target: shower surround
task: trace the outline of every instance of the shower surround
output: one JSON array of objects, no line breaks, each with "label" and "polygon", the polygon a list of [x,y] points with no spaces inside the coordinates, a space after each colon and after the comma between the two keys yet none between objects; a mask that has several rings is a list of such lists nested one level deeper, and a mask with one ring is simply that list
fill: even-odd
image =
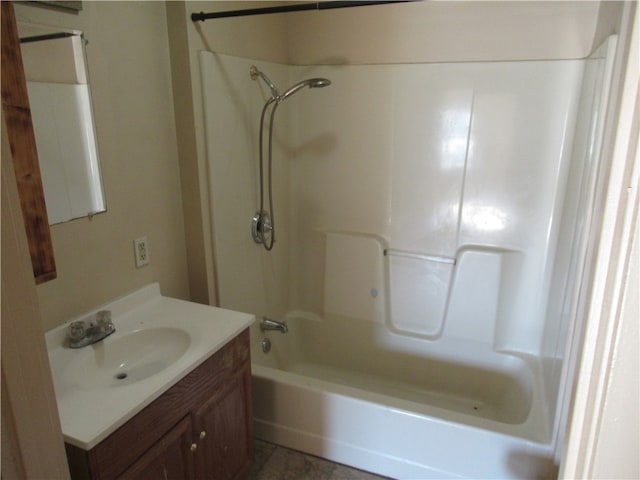
[{"label": "shower surround", "polygon": [[[597,164],[597,138],[613,39],[587,60],[377,65],[288,66],[204,52],[200,54],[220,305],[288,322],[289,334],[252,332],[256,433],[266,439],[395,478],[530,478],[551,473],[563,398],[567,347],[571,334],[585,218]],[[327,77],[333,86],[310,94],[304,92],[280,107],[274,131],[273,168],[274,203],[278,216],[278,236],[272,252],[266,252],[250,238],[250,222],[258,202],[258,141],[260,110],[270,94],[266,86],[249,78],[251,64],[268,73],[276,84],[290,84],[308,77]],[[263,337],[269,337],[273,347],[267,355],[259,349]]]}]

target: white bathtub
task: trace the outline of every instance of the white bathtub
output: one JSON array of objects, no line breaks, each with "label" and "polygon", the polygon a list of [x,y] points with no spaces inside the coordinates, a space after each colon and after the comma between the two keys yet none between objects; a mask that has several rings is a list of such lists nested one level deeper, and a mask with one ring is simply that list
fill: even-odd
[{"label": "white bathtub", "polygon": [[[610,39],[587,60],[415,64],[291,66],[201,51],[202,80],[218,297],[221,306],[289,322],[290,332],[261,334],[257,326],[252,327],[255,427],[259,437],[395,478],[541,478],[553,476],[552,447],[562,445],[576,346],[570,340],[579,337],[583,277],[594,194],[601,168],[599,156],[616,40]],[[271,73],[279,84],[293,78],[330,77],[332,88],[299,97],[278,113],[280,138],[275,146],[279,241],[272,252],[259,248],[247,233],[247,220],[258,205],[256,147],[265,89],[247,74],[252,64]],[[259,345],[266,335],[274,343],[271,353],[263,354]],[[292,309],[322,313],[322,320]]]},{"label": "white bathtub", "polygon": [[[538,368],[534,360],[494,352],[465,341],[430,342],[390,333],[382,326],[369,323],[320,320],[294,312],[287,316],[289,333],[252,331],[253,382],[255,433],[260,438],[393,478],[420,479],[443,478],[546,478],[552,475],[550,432]],[[262,338],[270,338],[272,350],[265,354],[261,349]]]}]

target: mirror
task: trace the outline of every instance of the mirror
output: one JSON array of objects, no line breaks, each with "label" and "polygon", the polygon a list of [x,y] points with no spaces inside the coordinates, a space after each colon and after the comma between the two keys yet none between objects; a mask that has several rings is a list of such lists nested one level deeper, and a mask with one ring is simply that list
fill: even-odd
[{"label": "mirror", "polygon": [[44,190],[46,206],[50,225],[107,211],[101,178],[88,78],[85,59],[83,32],[18,22],[18,28],[31,112]]}]

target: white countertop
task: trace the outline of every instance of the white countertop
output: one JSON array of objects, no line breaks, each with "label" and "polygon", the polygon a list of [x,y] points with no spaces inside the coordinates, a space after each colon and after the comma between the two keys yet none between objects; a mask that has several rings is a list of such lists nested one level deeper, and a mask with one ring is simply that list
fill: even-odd
[{"label": "white countertop", "polygon": [[[69,348],[65,339],[69,322],[47,332],[46,339],[63,434],[66,442],[86,450],[91,449],[239,334],[256,320],[253,315],[203,305],[162,296],[158,284],[154,283],[84,314],[73,321],[91,316],[100,310],[110,310],[112,320],[116,327],[116,332],[100,342],[78,349]],[[179,359],[157,373],[135,382],[115,382],[111,386],[96,385],[83,381],[76,374],[83,363],[97,363],[109,348],[109,344],[141,329],[168,328],[184,331],[188,337],[188,346]]]}]

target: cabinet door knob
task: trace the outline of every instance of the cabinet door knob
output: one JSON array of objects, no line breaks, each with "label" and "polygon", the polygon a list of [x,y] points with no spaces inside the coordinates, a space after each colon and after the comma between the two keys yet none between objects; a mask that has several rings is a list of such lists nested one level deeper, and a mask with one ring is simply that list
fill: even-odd
[{"label": "cabinet door knob", "polygon": [[196,443],[192,443],[190,447],[190,451],[193,452],[197,449],[197,445]]},{"label": "cabinet door knob", "polygon": [[205,438],[206,436],[206,430],[205,432],[204,430],[200,432],[199,437],[201,440]]}]

